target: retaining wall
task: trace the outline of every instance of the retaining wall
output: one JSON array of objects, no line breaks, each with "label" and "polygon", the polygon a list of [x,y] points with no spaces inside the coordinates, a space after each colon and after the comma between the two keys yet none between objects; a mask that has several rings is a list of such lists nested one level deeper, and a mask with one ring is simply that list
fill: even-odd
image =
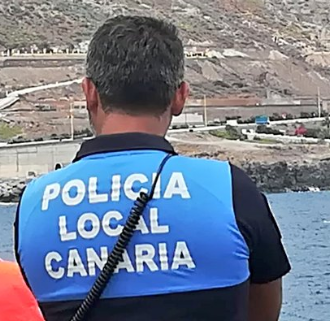
[{"label": "retaining wall", "polygon": [[4,178],[27,177],[29,172],[35,172],[37,175],[49,172],[55,168],[56,163],[66,164],[71,162],[80,146],[80,142],[76,141],[67,141],[63,142],[55,142],[36,145],[23,144],[20,146],[0,147],[0,177]]}]

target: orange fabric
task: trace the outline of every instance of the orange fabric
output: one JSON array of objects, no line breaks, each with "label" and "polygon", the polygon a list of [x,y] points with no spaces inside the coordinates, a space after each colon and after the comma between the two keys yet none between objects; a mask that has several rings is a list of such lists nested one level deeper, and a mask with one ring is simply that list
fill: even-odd
[{"label": "orange fabric", "polygon": [[44,320],[34,297],[26,285],[22,276],[21,275],[18,265],[14,262],[0,261],[0,321],[42,321]]}]

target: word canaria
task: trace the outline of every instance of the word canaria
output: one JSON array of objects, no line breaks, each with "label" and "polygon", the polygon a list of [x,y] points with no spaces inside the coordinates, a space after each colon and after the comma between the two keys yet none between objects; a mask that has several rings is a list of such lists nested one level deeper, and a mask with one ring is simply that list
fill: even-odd
[{"label": "word canaria", "polygon": [[[103,203],[110,202],[108,201],[116,202],[120,201],[122,194],[131,200],[135,200],[139,196],[140,192],[148,193],[148,189],[140,185],[148,183],[150,185],[154,182],[157,174],[153,172],[150,184],[148,177],[144,174],[134,174],[130,175],[123,181],[121,175],[114,175],[111,179],[110,188],[102,186],[99,186],[99,190],[109,190],[109,193],[97,193],[98,181],[98,177],[89,177],[87,185],[82,179],[74,179],[67,182],[62,186],[58,183],[54,183],[46,186],[43,197],[42,206],[42,210],[45,211],[49,208],[50,201],[54,200],[59,197],[61,197],[63,203],[68,206],[76,206],[83,202],[87,196],[89,204]],[[171,199],[174,195],[178,195],[185,199],[189,199],[190,195],[182,173],[180,172],[173,172],[162,195],[161,190],[161,176],[156,185],[155,191],[153,199],[159,199],[162,197],[165,199]],[[137,185],[141,186],[137,192]],[[102,181],[102,185],[104,185],[104,181]]]},{"label": "word canaria", "polygon": [[[151,272],[172,270],[176,270],[183,266],[192,269],[196,267],[193,261],[188,248],[186,242],[177,242],[173,253],[169,256],[166,243],[158,243],[157,250],[153,244],[136,244],[134,250],[134,254],[129,255],[126,249],[123,254],[122,260],[118,265],[114,273],[125,271],[129,273],[144,272],[147,267]],[[51,278],[60,279],[66,276],[71,277],[78,275],[82,277],[95,276],[97,269],[101,270],[106,262],[109,254],[106,245],[100,248],[100,254],[97,253],[94,248],[87,248],[84,254],[86,258],[87,264],[83,264],[82,256],[77,249],[70,249],[66,260],[57,252],[49,252],[45,258],[45,268]],[[58,268],[53,268],[54,262]]]}]

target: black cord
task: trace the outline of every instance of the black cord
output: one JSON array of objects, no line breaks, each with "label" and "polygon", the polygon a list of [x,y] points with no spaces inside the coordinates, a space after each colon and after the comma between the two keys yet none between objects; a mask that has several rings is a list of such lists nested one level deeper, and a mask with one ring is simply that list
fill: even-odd
[{"label": "black cord", "polygon": [[91,311],[101,296],[104,290],[108,284],[112,276],[122,257],[124,251],[127,247],[139,222],[141,216],[148,203],[153,197],[158,180],[165,164],[174,154],[168,154],[162,161],[158,169],[156,177],[152,185],[149,195],[143,192],[142,191],[135,201],[125,225],[111,253],[108,257],[107,261],[88,294],[70,321],[83,321]]}]

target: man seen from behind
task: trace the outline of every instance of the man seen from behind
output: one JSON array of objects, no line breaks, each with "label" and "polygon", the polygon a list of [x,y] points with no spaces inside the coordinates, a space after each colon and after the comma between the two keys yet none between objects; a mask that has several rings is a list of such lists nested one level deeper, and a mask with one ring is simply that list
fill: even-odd
[{"label": "man seen from behind", "polygon": [[123,321],[161,320],[184,321],[276,321],[279,317],[282,301],[282,277],[290,271],[290,265],[283,247],[280,232],[265,197],[256,187],[243,171],[227,162],[178,156],[165,137],[173,117],[181,115],[189,92],[188,85],[184,79],[184,49],[176,29],[172,24],[152,18],[131,16],[119,16],[108,20],[95,32],[89,47],[83,88],[86,98],[90,122],[97,137],[83,143],[72,164],[32,181],[24,192],[18,209],[16,223],[16,255],[26,281],[34,294],[47,321],[70,320],[92,286],[121,232],[134,202],[141,191],[148,192],[155,181],[160,164],[167,158],[156,185],[152,200],[148,204],[130,243],[125,251],[112,279],[94,309],[89,313],[88,321],[118,320]]}]

